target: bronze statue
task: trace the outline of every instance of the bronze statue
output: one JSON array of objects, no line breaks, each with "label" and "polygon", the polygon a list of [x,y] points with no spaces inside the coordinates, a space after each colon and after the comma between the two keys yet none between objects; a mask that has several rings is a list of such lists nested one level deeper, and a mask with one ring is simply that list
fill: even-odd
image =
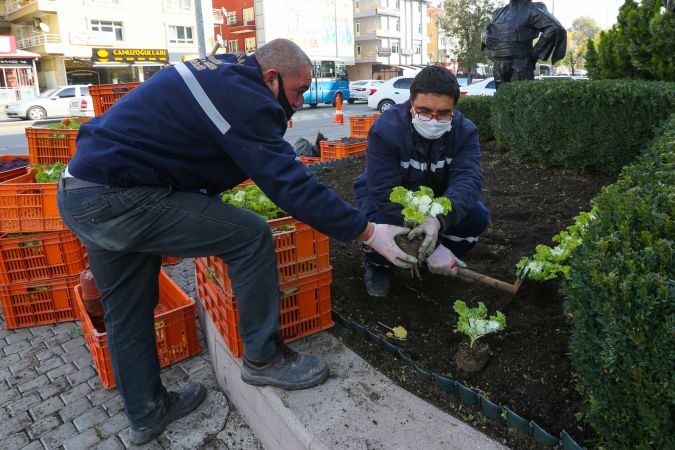
[{"label": "bronze statue", "polygon": [[[509,4],[494,11],[492,22],[488,24],[483,32],[481,50],[487,47],[489,56],[495,62],[493,67],[495,82],[497,88],[504,82],[533,79],[535,65],[538,60],[546,60],[550,57],[553,64],[562,59],[566,52],[567,37],[566,30],[548,10],[543,3],[529,0],[510,0]],[[538,37],[538,42],[533,46],[533,41]]]}]

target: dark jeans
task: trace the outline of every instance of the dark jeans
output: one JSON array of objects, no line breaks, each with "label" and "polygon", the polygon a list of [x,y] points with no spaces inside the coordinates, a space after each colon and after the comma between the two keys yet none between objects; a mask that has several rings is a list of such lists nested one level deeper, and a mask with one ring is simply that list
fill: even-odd
[{"label": "dark jeans", "polygon": [[108,346],[117,387],[122,397],[130,424],[135,428],[148,426],[155,422],[167,395],[159,375],[160,368],[156,352],[153,311],[158,301],[158,277],[162,255],[189,257],[220,256],[228,265],[228,271],[239,306],[240,318],[239,327],[246,357],[257,362],[270,358],[276,349],[275,338],[279,329],[279,290],[274,241],[268,224],[257,214],[222,203],[219,197],[174,191],[171,187],[144,186],[131,188],[119,188],[104,186],[69,188],[69,179],[59,181],[58,206],[63,221],[85,244],[96,283],[102,295]]},{"label": "dark jeans", "polygon": [[[489,212],[481,202],[477,202],[475,206],[471,209],[466,217],[455,226],[445,231],[439,238],[440,243],[452,251],[455,256],[461,258],[473,248],[477,242],[480,234],[487,228],[489,221]],[[365,252],[365,260],[377,266],[389,267],[390,263],[382,256],[374,251]],[[376,211],[368,215],[368,220],[377,223],[383,223],[382,219]]]}]

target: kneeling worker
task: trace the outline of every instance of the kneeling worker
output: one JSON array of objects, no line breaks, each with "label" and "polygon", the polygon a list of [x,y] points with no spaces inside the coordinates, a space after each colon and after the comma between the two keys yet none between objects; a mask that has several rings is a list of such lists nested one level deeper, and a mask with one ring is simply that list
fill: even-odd
[{"label": "kneeling worker", "polygon": [[[425,235],[419,251],[419,259],[426,262],[430,272],[443,275],[456,276],[458,262],[475,244],[489,222],[488,211],[479,200],[483,180],[480,162],[480,147],[477,127],[455,109],[459,96],[459,86],[455,77],[446,68],[430,66],[420,71],[411,84],[409,101],[391,107],[378,118],[369,131],[366,156],[367,168],[355,181],[354,186],[358,208],[364,212],[370,221],[381,224],[403,225],[402,206],[388,200],[392,189],[398,185],[410,190],[418,190],[421,185],[432,188],[435,196],[445,196],[452,202],[452,210],[446,215],[429,218],[410,233],[410,237]],[[387,296],[390,288],[390,263],[375,248],[365,253],[365,283],[368,293],[373,296]]]}]

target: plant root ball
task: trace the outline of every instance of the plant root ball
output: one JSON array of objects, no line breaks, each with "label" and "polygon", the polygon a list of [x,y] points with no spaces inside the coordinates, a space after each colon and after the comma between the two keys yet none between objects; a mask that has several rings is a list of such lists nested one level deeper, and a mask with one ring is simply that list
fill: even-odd
[{"label": "plant root ball", "polygon": [[419,236],[412,240],[408,239],[407,235],[400,235],[395,237],[395,241],[396,243],[402,251],[417,258],[419,257],[419,247],[423,241],[423,237]]},{"label": "plant root ball", "polygon": [[467,375],[472,375],[481,371],[485,367],[491,356],[488,345],[477,342],[475,348],[471,348],[468,343],[464,341],[460,343],[457,353],[455,355],[455,361],[459,369]]}]

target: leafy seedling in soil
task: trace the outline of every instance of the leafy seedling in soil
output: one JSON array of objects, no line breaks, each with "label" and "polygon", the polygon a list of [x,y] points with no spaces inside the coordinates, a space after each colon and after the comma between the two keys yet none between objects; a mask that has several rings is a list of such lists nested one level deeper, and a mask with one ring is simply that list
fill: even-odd
[{"label": "leafy seedling in soil", "polygon": [[477,307],[473,308],[469,308],[463,301],[457,300],[454,304],[453,308],[459,316],[455,332],[460,332],[464,334],[469,338],[469,342],[462,341],[455,356],[455,361],[459,369],[469,375],[475,374],[483,369],[491,357],[491,353],[487,344],[478,342],[479,339],[488,334],[504,330],[506,326],[506,320],[504,314],[498,311],[494,316],[487,317],[488,311],[484,303],[479,302]]}]

